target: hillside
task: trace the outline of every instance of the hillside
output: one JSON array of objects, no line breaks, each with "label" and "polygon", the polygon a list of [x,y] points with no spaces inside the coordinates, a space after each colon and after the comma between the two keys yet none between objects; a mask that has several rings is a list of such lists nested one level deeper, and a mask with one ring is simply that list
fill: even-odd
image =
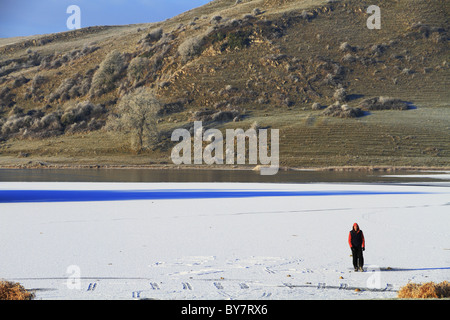
[{"label": "hillside", "polygon": [[[280,165],[299,167],[358,166],[448,167],[450,162],[450,91],[448,34],[450,3],[444,0],[334,1],[304,0],[217,0],[162,22],[136,25],[91,27],[55,34],[0,40],[0,166],[32,166],[41,164],[80,165],[134,165],[171,164],[170,153],[174,143],[170,141],[170,132],[179,127],[191,128],[193,120],[202,120],[207,126],[224,130],[228,128],[247,128],[257,125],[280,130]],[[161,138],[153,147],[138,153],[131,149],[128,136],[107,130],[110,117],[123,97],[141,87],[153,89],[162,103],[158,121]],[[367,29],[367,6],[376,4],[381,8],[381,30]]]}]

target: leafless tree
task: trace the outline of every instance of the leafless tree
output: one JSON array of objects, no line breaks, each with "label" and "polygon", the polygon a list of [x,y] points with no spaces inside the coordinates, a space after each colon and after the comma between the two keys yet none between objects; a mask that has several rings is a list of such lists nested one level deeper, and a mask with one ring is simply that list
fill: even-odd
[{"label": "leafless tree", "polygon": [[151,89],[142,87],[124,96],[120,101],[117,106],[115,114],[110,119],[108,125],[108,131],[116,130],[120,132],[131,134],[131,142],[133,147],[139,152],[151,146],[157,142],[159,138],[159,135],[157,127],[157,114],[160,109],[161,105]]}]

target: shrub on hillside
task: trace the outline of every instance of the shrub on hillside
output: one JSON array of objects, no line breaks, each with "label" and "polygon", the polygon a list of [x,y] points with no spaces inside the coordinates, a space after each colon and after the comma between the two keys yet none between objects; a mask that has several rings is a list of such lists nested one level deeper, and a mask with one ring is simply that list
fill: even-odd
[{"label": "shrub on hillside", "polygon": [[59,99],[62,101],[68,100],[72,97],[78,96],[75,90],[72,89],[76,86],[78,76],[73,78],[67,78],[63,80],[57,89],[50,94],[48,98],[49,102],[52,102]]},{"label": "shrub on hillside", "polygon": [[190,38],[188,38],[181,43],[178,48],[178,52],[180,55],[183,62],[186,62],[201,52],[201,49],[205,41],[205,34],[199,34],[201,35],[194,36]]},{"label": "shrub on hillside", "polygon": [[158,27],[149,31],[149,33],[144,36],[141,40],[143,42],[148,42],[146,43],[154,42],[160,40],[163,34],[163,29],[159,27]]},{"label": "shrub on hillside", "polygon": [[250,44],[250,40],[249,35],[250,37],[250,32],[240,31],[236,31],[238,32],[230,33],[228,36],[228,47],[231,49],[236,49],[234,48],[242,49],[246,47]]},{"label": "shrub on hillside", "polygon": [[220,23],[220,22],[222,19],[222,17],[218,15],[214,16],[213,16],[210,21],[211,24],[216,24]]},{"label": "shrub on hillside", "polygon": [[334,93],[333,98],[337,101],[341,102],[345,102],[347,99],[347,93],[345,89],[346,88],[338,88]]},{"label": "shrub on hillside", "polygon": [[61,123],[65,126],[73,124],[78,122],[87,121],[93,117],[97,117],[104,113],[104,107],[100,105],[95,105],[88,101],[84,101],[75,105],[69,106],[64,112],[61,117]]},{"label": "shrub on hillside", "polygon": [[62,102],[78,97],[86,95],[89,91],[91,86],[92,75],[95,69],[89,69],[84,76],[78,73],[77,73],[71,78],[67,78],[63,80],[57,89],[50,93],[48,97],[49,102],[52,102],[58,100]]},{"label": "shrub on hillside", "polygon": [[67,63],[87,55],[99,49],[100,47],[90,44],[86,44],[88,45],[84,45],[82,49],[75,49],[63,55],[60,53],[53,53],[48,55],[44,57],[40,57],[40,69],[49,69],[58,68]]},{"label": "shrub on hillside", "polygon": [[1,129],[1,133],[5,136],[15,136],[19,135],[26,136],[34,136],[35,133],[40,132],[45,132],[48,137],[55,134],[60,134],[63,128],[61,125],[60,120],[61,112],[54,112],[46,115],[40,110],[33,110],[28,111],[26,114],[21,111],[17,113],[10,113],[8,118],[4,120]]},{"label": "shrub on hillside", "polygon": [[14,106],[15,102],[14,100],[15,94],[11,92],[11,88],[4,86],[6,87],[4,87],[0,89],[0,106],[5,106],[10,107]]},{"label": "shrub on hillside", "polygon": [[45,83],[46,79],[44,76],[38,74],[37,73],[33,79],[32,78],[31,87],[31,91],[34,92],[44,83]]},{"label": "shrub on hillside", "polygon": [[17,88],[23,85],[24,84],[25,84],[29,81],[31,81],[22,75],[14,79],[13,84],[13,88]]},{"label": "shrub on hillside", "polygon": [[50,136],[57,132],[61,132],[63,129],[63,127],[60,121],[61,117],[61,112],[57,111],[53,112],[43,116],[42,118],[38,118],[34,120],[33,124],[30,129],[35,132],[44,131],[45,131],[48,136]]},{"label": "shrub on hillside", "polygon": [[136,57],[131,60],[127,70],[127,76],[129,80],[136,82],[140,81],[142,79],[149,64],[149,60],[147,58],[141,57]]},{"label": "shrub on hillside", "polygon": [[222,111],[219,111],[213,114],[212,113],[211,119],[212,121],[217,122],[228,122],[233,120],[236,119],[238,120],[241,116],[240,112],[237,110],[226,110]]},{"label": "shrub on hillside", "polygon": [[346,52],[350,52],[355,51],[355,48],[351,46],[351,45],[347,43],[349,42],[344,42],[340,44],[339,49],[342,51]]},{"label": "shrub on hillside", "polygon": [[223,122],[236,121],[240,120],[243,116],[240,110],[234,109],[230,107],[230,108],[226,110],[222,110],[218,111],[209,109],[204,109],[197,111],[193,113],[193,120],[196,121],[211,122],[209,121],[218,122]]},{"label": "shrub on hillside", "polygon": [[186,99],[178,99],[172,102],[164,103],[159,110],[157,114],[159,116],[167,115],[180,112],[184,110],[185,106],[188,102],[188,100]]},{"label": "shrub on hillside", "polygon": [[304,9],[300,15],[301,18],[309,21],[310,19],[315,18],[315,14],[311,12],[309,12],[305,10]]},{"label": "shrub on hillside", "polygon": [[95,105],[88,101],[84,101],[76,104],[71,104],[63,111],[60,110],[45,114],[43,110],[37,110],[33,109],[24,113],[22,108],[17,107],[11,111],[7,119],[2,119],[0,129],[1,134],[6,137],[39,138],[49,137],[66,133],[81,131],[80,128],[86,131],[91,131],[100,129],[104,124],[103,116],[105,112],[104,105]]},{"label": "shrub on hillside", "polygon": [[340,105],[339,102],[334,103],[336,104],[331,105],[325,109],[322,113],[324,115],[343,118],[353,118],[360,117],[364,115],[364,112],[359,108],[354,108],[350,107],[347,105]]},{"label": "shrub on hillside", "polygon": [[9,111],[8,116],[18,115],[22,115],[24,110],[24,109],[16,105]]},{"label": "shrub on hillside", "polygon": [[27,115],[23,116],[19,115],[13,115],[9,117],[8,118],[2,127],[2,134],[7,135],[19,132],[21,129],[25,129],[31,126],[32,122],[32,117]]},{"label": "shrub on hillside", "polygon": [[348,54],[345,54],[341,60],[342,62],[351,63],[355,62],[360,57],[352,55],[351,53],[346,53]]},{"label": "shrub on hillside", "polygon": [[262,14],[262,12],[259,8],[255,8],[252,10],[252,14],[255,16]]},{"label": "shrub on hillside", "polygon": [[93,76],[90,91],[91,95],[95,96],[99,96],[115,88],[115,82],[120,76],[123,71],[126,67],[124,56],[117,50],[114,50],[109,53],[101,63],[98,69]]},{"label": "shrub on hillside", "polygon": [[313,102],[311,109],[314,110],[320,110],[324,108],[320,103],[315,102],[314,104]]},{"label": "shrub on hillside", "polygon": [[399,99],[397,99],[389,97],[385,97],[381,96],[382,97],[377,97],[366,99],[360,103],[359,107],[362,109],[367,110],[405,110],[409,109],[409,104]]}]

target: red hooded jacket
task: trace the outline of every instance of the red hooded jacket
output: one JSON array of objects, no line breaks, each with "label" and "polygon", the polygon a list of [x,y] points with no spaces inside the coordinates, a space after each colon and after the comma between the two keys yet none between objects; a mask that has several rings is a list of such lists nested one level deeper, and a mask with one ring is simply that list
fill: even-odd
[{"label": "red hooded jacket", "polygon": [[[364,236],[362,230],[360,230],[358,224],[354,222],[353,227],[349,234],[348,241],[350,248],[365,248],[365,241]],[[356,231],[355,229],[356,226]]]}]

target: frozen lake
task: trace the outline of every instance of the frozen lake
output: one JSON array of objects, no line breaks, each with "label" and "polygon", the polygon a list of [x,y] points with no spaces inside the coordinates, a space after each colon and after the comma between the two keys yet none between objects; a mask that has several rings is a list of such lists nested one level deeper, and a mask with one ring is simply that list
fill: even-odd
[{"label": "frozen lake", "polygon": [[[407,178],[407,184],[349,182],[343,183],[278,183],[144,182],[10,182],[2,172],[0,186],[0,278],[22,283],[26,288],[35,290],[37,299],[346,299],[392,298],[399,288],[409,282],[438,282],[450,279],[450,189],[445,179],[437,179],[433,182],[413,182]],[[347,238],[353,222],[358,222],[366,237],[365,272],[353,272]],[[87,192],[112,195],[120,198],[83,198]],[[131,193],[140,195],[139,199],[124,199],[119,196]],[[60,196],[66,192],[72,192],[69,199]],[[45,199],[34,197],[44,191]]]}]

